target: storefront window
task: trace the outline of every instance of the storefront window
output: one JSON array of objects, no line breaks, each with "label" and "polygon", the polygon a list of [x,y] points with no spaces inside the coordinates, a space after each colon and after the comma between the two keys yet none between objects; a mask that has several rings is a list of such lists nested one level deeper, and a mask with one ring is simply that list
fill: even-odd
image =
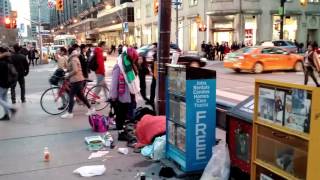
[{"label": "storefront window", "polygon": [[196,51],[197,49],[197,42],[198,26],[196,22],[194,21],[191,22],[190,31],[190,50],[192,51]]},{"label": "storefront window", "polygon": [[140,19],[141,17],[141,10],[142,9],[138,8],[136,10],[136,17],[135,15],[136,19]]},{"label": "storefront window", "polygon": [[[286,40],[294,41],[296,38],[296,34],[298,26],[298,21],[296,16],[287,16],[286,18],[285,16],[284,27],[283,39]],[[273,39],[279,39],[280,29],[280,25],[281,19],[280,21],[280,16],[274,16],[273,19]]]},{"label": "storefront window", "polygon": [[253,16],[245,16],[245,37],[244,42],[246,46],[252,46],[256,44],[256,39],[257,23],[256,18]]},{"label": "storefront window", "polygon": [[233,40],[233,21],[229,21],[231,20],[227,21],[221,21],[213,23],[214,30],[214,34],[213,35],[214,39],[213,42],[216,43],[222,44],[226,42],[229,42],[227,43],[231,44]]},{"label": "storefront window", "polygon": [[144,43],[149,44],[153,43],[152,42],[152,35],[151,26],[146,26],[144,30],[143,31],[144,37],[145,35],[145,40],[146,42]]},{"label": "storefront window", "polygon": [[152,39],[153,37],[152,42],[158,42],[158,27],[159,26],[155,25],[153,27],[153,32]]},{"label": "storefront window", "polygon": [[189,2],[190,6],[194,6],[198,4],[198,0],[189,0]]}]

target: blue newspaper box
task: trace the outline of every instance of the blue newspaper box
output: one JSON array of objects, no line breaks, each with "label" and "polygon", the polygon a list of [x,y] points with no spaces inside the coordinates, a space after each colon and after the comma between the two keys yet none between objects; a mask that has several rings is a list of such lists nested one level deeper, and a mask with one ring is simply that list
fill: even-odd
[{"label": "blue newspaper box", "polygon": [[216,113],[216,72],[207,69],[187,67],[176,65],[168,65],[167,71],[166,92],[166,117],[167,121],[166,142],[166,154],[167,158],[177,163],[184,172],[191,172],[200,171],[204,169],[211,157],[212,153],[212,148],[215,143]]}]

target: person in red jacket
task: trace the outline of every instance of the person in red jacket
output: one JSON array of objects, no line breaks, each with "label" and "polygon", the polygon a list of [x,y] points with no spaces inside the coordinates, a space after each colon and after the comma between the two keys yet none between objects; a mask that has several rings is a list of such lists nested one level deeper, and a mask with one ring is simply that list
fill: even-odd
[{"label": "person in red jacket", "polygon": [[[95,53],[98,66],[96,72],[97,81],[97,85],[100,85],[107,86],[105,82],[105,72],[104,59],[103,54],[104,50],[106,47],[106,43],[105,41],[101,41],[98,45],[99,46],[95,48],[94,53]],[[97,88],[95,93],[98,94],[100,93],[101,89],[102,88]],[[104,91],[105,99],[106,101],[107,99],[107,92]]]}]

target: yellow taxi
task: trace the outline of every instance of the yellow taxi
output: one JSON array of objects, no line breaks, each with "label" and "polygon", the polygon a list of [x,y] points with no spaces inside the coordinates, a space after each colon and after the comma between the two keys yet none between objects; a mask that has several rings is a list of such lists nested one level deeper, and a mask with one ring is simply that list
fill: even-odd
[{"label": "yellow taxi", "polygon": [[232,69],[237,72],[246,71],[250,71],[256,73],[261,73],[265,71],[280,70],[288,70],[303,71],[303,56],[297,54],[293,54],[281,48],[277,47],[270,47],[258,46],[256,47],[246,47],[230,53],[225,56],[224,61],[224,67],[227,68]]}]

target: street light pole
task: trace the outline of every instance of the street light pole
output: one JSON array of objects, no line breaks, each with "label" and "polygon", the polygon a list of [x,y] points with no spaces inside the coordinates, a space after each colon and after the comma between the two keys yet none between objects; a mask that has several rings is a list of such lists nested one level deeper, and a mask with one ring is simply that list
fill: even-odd
[{"label": "street light pole", "polygon": [[38,1],[38,32],[39,38],[40,54],[40,65],[42,60],[43,55],[42,48],[42,42],[41,27],[41,18],[40,20],[41,14],[41,2],[43,1],[39,0]]},{"label": "street light pole", "polygon": [[168,21],[168,19],[171,19],[171,1],[167,0],[160,0],[159,3],[159,35],[159,43],[157,49],[159,50],[157,51],[158,55],[157,57],[158,63],[158,76],[157,80],[158,86],[158,98],[157,102],[158,112],[159,115],[165,115],[165,95],[166,67],[166,63],[169,62],[170,56],[169,58],[170,52],[170,47],[171,21]]},{"label": "street light pole", "polygon": [[283,38],[284,32],[284,20],[285,8],[284,4],[285,5],[286,0],[281,0],[281,4],[280,5],[281,9],[280,20],[281,18],[280,25],[280,30],[279,39],[283,39],[284,37]]}]

